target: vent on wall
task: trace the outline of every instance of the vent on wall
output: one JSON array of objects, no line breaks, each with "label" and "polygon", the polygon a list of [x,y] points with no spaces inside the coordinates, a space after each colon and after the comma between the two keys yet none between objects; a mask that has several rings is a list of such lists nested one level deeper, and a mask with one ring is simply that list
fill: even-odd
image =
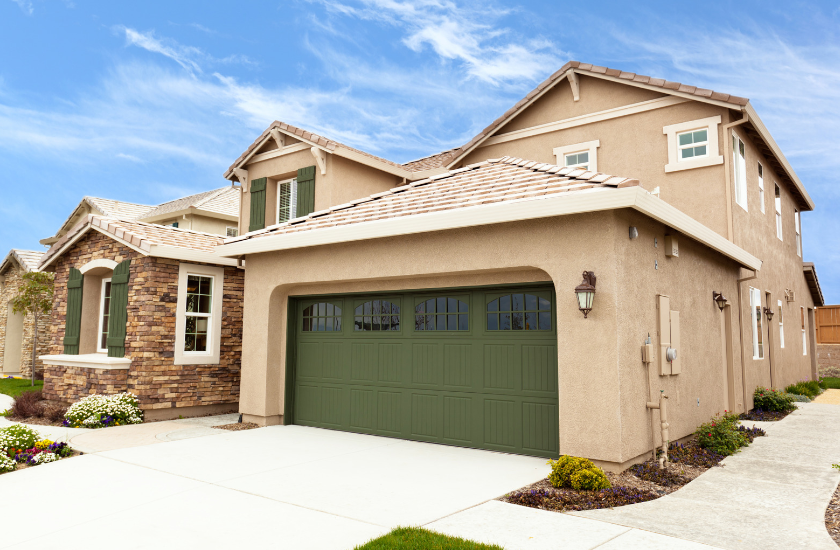
[{"label": "vent on wall", "polygon": [[787,289],[785,291],[785,298],[787,302],[791,302],[795,301],[795,293],[793,290]]}]

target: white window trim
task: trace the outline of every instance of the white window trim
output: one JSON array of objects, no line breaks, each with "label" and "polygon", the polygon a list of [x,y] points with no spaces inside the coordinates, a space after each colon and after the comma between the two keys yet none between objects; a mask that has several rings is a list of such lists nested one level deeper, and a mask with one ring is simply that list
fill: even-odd
[{"label": "white window trim", "polygon": [[[746,143],[733,129],[732,138],[734,142],[732,150],[732,166],[733,172],[732,177],[734,198],[736,203],[748,212],[748,186],[746,180]],[[745,153],[743,158],[740,155],[740,149],[739,144],[744,144]],[[739,195],[741,200],[739,202]]]},{"label": "white window trim", "polygon": [[103,330],[104,305],[105,303],[105,293],[106,283],[112,282],[110,277],[108,278],[104,278],[101,283],[100,300],[97,337],[96,344],[97,353],[107,353],[107,348],[102,348],[100,347]]},{"label": "white window trim", "polygon": [[761,213],[766,213],[765,200],[766,200],[763,173],[763,165],[760,163],[758,163],[758,179],[759,187],[760,209]]},{"label": "white window trim", "polygon": [[758,304],[758,311],[761,312],[761,294],[760,290],[752,287],[750,287],[750,314],[752,332],[753,354],[753,360],[760,360],[764,359],[763,346],[759,350],[758,335],[758,320],[756,316],[756,297]]},{"label": "white window trim", "polygon": [[[176,327],[174,357],[174,365],[220,364],[220,346],[224,284],[224,268],[211,266],[181,263],[179,267],[179,277],[176,316]],[[185,339],[187,284],[189,275],[196,275],[213,277],[213,291],[210,320],[210,326],[208,330],[208,348],[206,352],[184,352]]]},{"label": "white window trim", "polygon": [[[776,234],[777,238],[781,241],[783,241],[782,207],[781,204],[781,188],[778,184],[774,182],[774,208],[775,212]],[[778,198],[776,195],[776,188],[779,192]]]},{"label": "white window trim", "polygon": [[[720,152],[718,130],[718,126],[721,122],[721,116],[717,116],[670,125],[663,127],[663,134],[667,135],[668,157],[668,162],[665,166],[666,173],[723,164],[724,160]],[[689,131],[702,130],[707,129],[708,144],[707,149],[707,155],[703,157],[680,160],[677,134]]]},{"label": "white window trim", "polygon": [[281,184],[290,183],[290,195],[289,220],[295,219],[296,215],[297,197],[297,185],[296,178],[290,178],[292,179],[283,180],[277,182],[276,201],[276,209],[275,224],[282,223],[279,221],[280,207],[280,199],[281,197],[280,190]]},{"label": "white window trim", "polygon": [[677,157],[679,162],[690,162],[696,159],[704,159],[709,156],[709,149],[708,145],[709,141],[709,134],[707,129],[707,139],[701,142],[696,142],[682,146],[679,142],[679,137],[685,134],[692,134],[697,131],[706,129],[707,128],[696,128],[689,130],[676,133],[677,141],[677,148],[679,154],[684,149],[694,148],[702,145],[706,145],[706,152],[704,155],[685,158],[680,154]]},{"label": "white window trim", "polygon": [[588,152],[589,154],[588,171],[597,172],[597,150],[600,146],[600,140],[591,141],[553,148],[553,152],[556,158],[556,164],[559,166],[565,166],[565,155],[570,154]]},{"label": "white window trim", "polygon": [[802,337],[802,344],[803,356],[807,356],[807,346],[806,325],[806,321],[805,310],[804,306],[800,306],[801,323],[802,329],[801,327]]},{"label": "white window trim", "polygon": [[780,347],[783,350],[785,346],[784,329],[784,321],[783,304],[782,300],[778,300],[779,329]]},{"label": "white window trim", "polygon": [[226,231],[225,236],[228,238],[235,238],[234,236],[230,236],[227,234],[229,230],[231,230],[232,229],[237,231],[237,237],[239,236],[238,233],[238,226],[226,226]]},{"label": "white window trim", "polygon": [[801,230],[801,215],[798,209],[794,211],[795,223],[795,235],[797,250],[797,256],[802,257]]}]

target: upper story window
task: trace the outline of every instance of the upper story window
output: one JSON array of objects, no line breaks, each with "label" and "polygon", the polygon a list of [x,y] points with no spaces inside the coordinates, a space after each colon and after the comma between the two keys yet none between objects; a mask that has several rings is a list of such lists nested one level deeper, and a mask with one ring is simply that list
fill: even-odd
[{"label": "upper story window", "polygon": [[551,301],[543,297],[530,294],[511,294],[498,297],[487,304],[487,331],[506,330],[551,330]]},{"label": "upper story window", "polygon": [[553,152],[556,157],[556,165],[572,168],[577,168],[589,171],[597,171],[597,151],[600,146],[600,140],[592,141],[553,148]]},{"label": "upper story window", "polygon": [[667,135],[668,153],[668,162],[665,167],[666,173],[671,172],[722,164],[724,159],[719,153],[719,147],[718,126],[721,122],[721,116],[716,116],[670,125],[663,127],[663,134]]},{"label": "upper story window", "polygon": [[357,331],[395,331],[400,330],[401,319],[400,318],[400,306],[387,300],[375,299],[363,303],[355,308],[354,317],[354,329]]},{"label": "upper story window", "polygon": [[238,227],[226,227],[226,237],[230,238],[232,237],[236,237],[240,234],[239,233]]},{"label": "upper story window", "polygon": [[801,227],[800,225],[801,221],[800,212],[796,209],[794,213],[795,223],[795,237],[797,249],[797,255],[801,257],[802,253],[801,234]]},{"label": "upper story window", "polygon": [[778,300],[779,331],[780,347],[782,350],[785,346],[784,329],[784,315],[783,304],[782,300]]},{"label": "upper story window", "polygon": [[111,278],[104,278],[102,282],[100,304],[99,325],[98,336],[97,351],[107,353],[108,324],[110,315],[111,287]]},{"label": "upper story window", "polygon": [[750,301],[753,349],[753,359],[764,359],[763,335],[762,318],[761,293],[759,289],[750,287]]},{"label": "upper story window", "polygon": [[708,156],[708,128],[680,133],[677,134],[679,154],[678,159],[680,161]]},{"label": "upper story window", "polygon": [[183,352],[188,353],[200,352],[205,354],[208,350],[210,330],[212,322],[211,318],[214,276],[191,275],[187,278],[184,343]]},{"label": "upper story window", "polygon": [[758,167],[758,179],[759,191],[760,211],[765,214],[765,193],[763,173],[763,166],[759,162]]},{"label": "upper story window", "polygon": [[297,215],[296,211],[297,205],[297,179],[293,179],[277,183],[277,223],[283,223],[295,218]]},{"label": "upper story window", "polygon": [[162,224],[165,226],[169,227],[178,228],[179,227],[179,223],[177,222],[170,222],[172,223]]},{"label": "upper story window", "polygon": [[779,240],[783,240],[782,227],[782,219],[781,194],[780,187],[775,183],[775,198],[776,232],[777,236]]},{"label": "upper story window", "polygon": [[307,306],[303,311],[303,331],[308,332],[325,331],[329,332],[336,331],[341,331],[341,321],[342,309],[337,305],[327,302],[320,302]]},{"label": "upper story window", "polygon": [[733,179],[736,203],[748,211],[747,193],[745,151],[745,144],[733,131],[732,140],[733,168]]},{"label": "upper story window", "polygon": [[468,320],[469,308],[467,302],[454,297],[434,297],[426,300],[415,306],[415,331],[469,331],[469,324]]}]

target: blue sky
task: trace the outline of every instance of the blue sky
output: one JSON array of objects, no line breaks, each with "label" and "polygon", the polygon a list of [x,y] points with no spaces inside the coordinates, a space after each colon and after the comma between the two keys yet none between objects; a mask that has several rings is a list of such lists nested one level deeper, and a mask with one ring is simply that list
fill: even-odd
[{"label": "blue sky", "polygon": [[274,118],[296,124],[393,160],[405,161],[464,143],[570,58],[749,97],[817,204],[817,211],[803,214],[804,258],[815,262],[828,303],[840,303],[840,260],[837,174],[840,170],[840,3],[761,2],[748,0],[711,4],[652,2],[469,2],[434,0],[296,0],[281,2],[86,2],[79,0],[0,0],[0,164],[2,172],[0,251],[15,247],[41,249],[37,239],[52,235],[84,194],[150,204],[225,185],[221,173]]}]

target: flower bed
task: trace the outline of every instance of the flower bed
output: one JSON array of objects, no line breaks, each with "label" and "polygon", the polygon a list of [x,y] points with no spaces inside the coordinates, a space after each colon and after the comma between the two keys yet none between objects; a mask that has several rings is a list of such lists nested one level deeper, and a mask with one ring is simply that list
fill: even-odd
[{"label": "flower bed", "polygon": [[17,424],[0,430],[0,473],[12,472],[19,467],[32,466],[53,462],[73,455],[74,451],[65,442],[56,442],[41,438],[38,432],[27,426]]},{"label": "flower bed", "polygon": [[85,397],[73,404],[67,411],[63,425],[67,427],[100,428],[132,424],[138,424],[143,422],[143,414],[136,396],[130,393],[122,393],[108,396],[96,394]]},{"label": "flower bed", "polygon": [[739,418],[743,420],[762,421],[777,421],[782,419],[795,410],[794,399],[789,393],[778,390],[770,389],[759,386],[755,389],[753,399],[754,408],[751,411],[741,414]]}]

